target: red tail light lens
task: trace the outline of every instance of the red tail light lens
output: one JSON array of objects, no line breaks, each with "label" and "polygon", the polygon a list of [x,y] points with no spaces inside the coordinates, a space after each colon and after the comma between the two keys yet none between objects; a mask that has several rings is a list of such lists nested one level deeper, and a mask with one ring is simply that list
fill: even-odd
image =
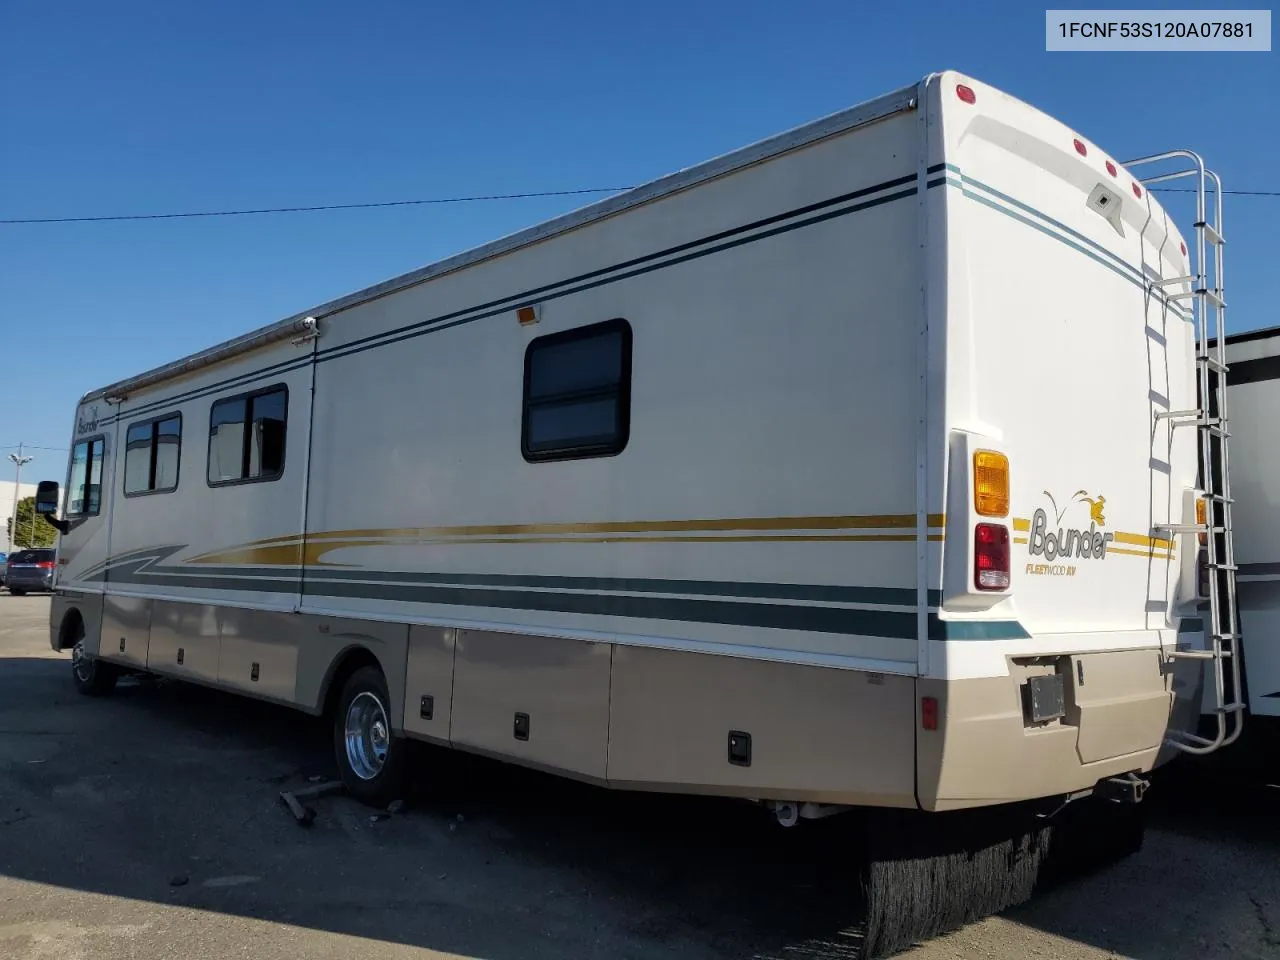
[{"label": "red tail light lens", "polygon": [[975,92],[966,85],[960,84],[956,86],[956,92],[959,99],[968,104],[974,104],[976,100]]},{"label": "red tail light lens", "polygon": [[975,526],[974,569],[974,580],[976,589],[984,591],[996,591],[1008,589],[1010,585],[1010,542],[1008,529],[1004,525],[981,523]]},{"label": "red tail light lens", "polygon": [[938,727],[938,700],[933,697],[923,697],[921,700],[921,719],[922,729],[929,731],[936,731]]},{"label": "red tail light lens", "polygon": [[40,569],[54,569],[56,565],[54,561],[44,561],[36,563],[36,566]]}]

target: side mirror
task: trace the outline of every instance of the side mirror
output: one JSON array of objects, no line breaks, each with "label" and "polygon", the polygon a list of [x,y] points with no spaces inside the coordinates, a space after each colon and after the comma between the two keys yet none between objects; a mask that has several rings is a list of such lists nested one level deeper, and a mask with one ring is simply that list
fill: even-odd
[{"label": "side mirror", "polygon": [[59,484],[54,481],[42,481],[38,483],[35,501],[35,510],[37,514],[43,516],[47,522],[62,534],[66,534],[71,528],[69,521],[56,518],[59,500]]},{"label": "side mirror", "polygon": [[38,483],[35,501],[35,510],[37,514],[48,517],[57,513],[59,497],[59,484],[54,481],[42,481]]},{"label": "side mirror", "polygon": [[40,485],[36,486],[36,513],[43,517],[50,517],[58,511],[58,484],[53,480],[41,480]]}]

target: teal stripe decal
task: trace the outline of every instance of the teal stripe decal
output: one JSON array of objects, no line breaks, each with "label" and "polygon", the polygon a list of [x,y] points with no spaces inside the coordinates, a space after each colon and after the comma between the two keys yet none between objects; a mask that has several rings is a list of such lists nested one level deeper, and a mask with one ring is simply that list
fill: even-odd
[{"label": "teal stripe decal", "polygon": [[1070,227],[1040,211],[985,183],[960,173],[961,178],[966,184],[975,186],[1025,212],[1040,218],[1102,254],[1130,272],[1141,281],[1145,281],[1141,270],[1126,262],[1123,258]]},{"label": "teal stripe decal", "polygon": [[[954,165],[946,164],[946,169],[958,175],[960,180],[948,177],[931,180],[926,184],[929,188],[945,185],[957,188],[967,197],[1037,230],[1083,254],[1145,292],[1149,288],[1141,271],[1107,249],[1039,210],[979,181],[965,175]],[[973,191],[970,186],[979,188],[1044,222],[1029,219]],[[1156,292],[1156,296],[1161,299],[1167,309],[1185,322],[1193,319],[1190,312]],[[1079,242],[1049,229],[1048,224],[1078,240]]]},{"label": "teal stripe decal", "polygon": [[942,621],[931,615],[929,633],[931,640],[984,640],[1027,639],[1031,635],[1016,621]]},{"label": "teal stripe decal", "polygon": [[979,195],[962,186],[963,194],[969,198],[1037,230],[1046,235],[1070,247],[1105,267],[1123,279],[1145,290],[1145,285],[1136,279],[1131,273],[1122,269],[1110,261],[1099,256],[1086,247],[1058,234],[1042,224],[1009,209],[985,197]]}]

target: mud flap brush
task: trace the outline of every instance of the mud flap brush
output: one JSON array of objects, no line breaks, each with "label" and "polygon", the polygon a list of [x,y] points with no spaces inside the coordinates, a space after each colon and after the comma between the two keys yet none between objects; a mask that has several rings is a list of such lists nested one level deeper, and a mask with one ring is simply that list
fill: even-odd
[{"label": "mud flap brush", "polygon": [[1106,865],[1136,851],[1141,844],[1142,820],[1138,806],[1087,798],[1047,811],[1043,804],[1024,804],[941,813],[886,810],[869,811],[864,830],[860,877],[862,900],[861,959],[888,957],[913,946],[1029,900],[1034,893],[1069,878]]},{"label": "mud flap brush", "polygon": [[862,867],[862,889],[865,910],[863,958],[885,957],[1027,900],[1033,893],[1042,863],[1049,851],[1051,826],[1028,809],[1000,808],[923,815],[917,811],[875,811],[868,820],[866,854]]}]

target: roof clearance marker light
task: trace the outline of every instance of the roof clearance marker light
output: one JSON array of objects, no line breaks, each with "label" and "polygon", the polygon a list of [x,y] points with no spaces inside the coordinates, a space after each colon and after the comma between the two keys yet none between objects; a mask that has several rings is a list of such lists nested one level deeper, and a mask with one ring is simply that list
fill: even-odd
[{"label": "roof clearance marker light", "polygon": [[965,103],[972,104],[976,103],[976,94],[971,88],[963,84],[956,85],[956,92],[959,99]]},{"label": "roof clearance marker light", "polygon": [[1105,164],[1108,173],[1113,177],[1117,177],[1117,169],[1115,165],[1110,161],[1106,161]]},{"label": "roof clearance marker light", "polygon": [[1132,184],[1132,189],[1135,197],[1142,198],[1142,190],[1137,183]]},{"label": "roof clearance marker light", "polygon": [[1076,152],[1083,156],[1087,156],[1087,149],[1084,143],[1080,139],[1075,139],[1073,141]]},{"label": "roof clearance marker light", "polygon": [[921,700],[921,720],[922,728],[927,731],[936,731],[938,728],[938,702],[937,698],[931,697],[923,697]]}]

